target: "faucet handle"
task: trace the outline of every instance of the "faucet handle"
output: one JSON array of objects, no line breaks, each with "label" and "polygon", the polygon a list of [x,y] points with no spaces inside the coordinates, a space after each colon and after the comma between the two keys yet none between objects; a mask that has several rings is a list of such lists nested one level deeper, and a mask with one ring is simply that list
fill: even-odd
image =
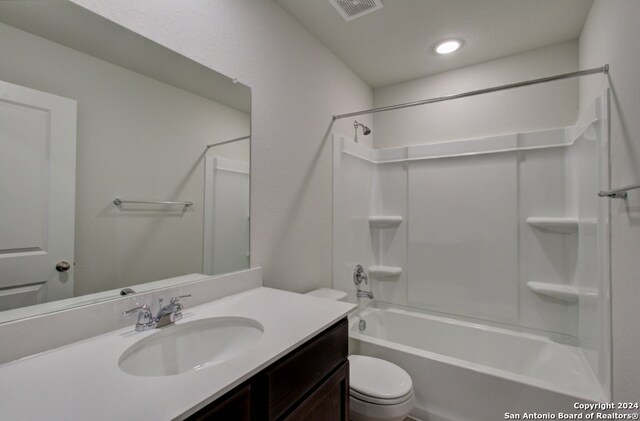
[{"label": "faucet handle", "polygon": [[175,296],[171,298],[170,302],[171,304],[175,304],[179,302],[181,298],[187,298],[191,297],[191,294],[184,294],[186,295]]},{"label": "faucet handle", "polygon": [[138,312],[141,312],[141,316],[147,312],[151,313],[150,307],[147,303],[138,307],[133,308],[122,313],[123,315],[129,317],[134,314]]},{"label": "faucet handle", "polygon": [[354,270],[353,277],[354,282],[358,287],[364,280],[365,284],[368,284],[368,277],[364,268],[361,264],[357,264]]},{"label": "faucet handle", "polygon": [[177,296],[171,298],[170,302],[174,309],[174,310],[170,317],[171,317],[171,321],[174,322],[181,320],[183,318],[182,311],[184,307],[183,306],[179,301],[183,298],[187,298],[191,297],[191,294],[187,294],[183,295]]},{"label": "faucet handle", "polygon": [[122,313],[125,316],[129,317],[134,314],[138,312],[138,320],[135,326],[135,331],[144,331],[153,328],[153,316],[149,304],[145,304],[138,307],[133,308]]}]

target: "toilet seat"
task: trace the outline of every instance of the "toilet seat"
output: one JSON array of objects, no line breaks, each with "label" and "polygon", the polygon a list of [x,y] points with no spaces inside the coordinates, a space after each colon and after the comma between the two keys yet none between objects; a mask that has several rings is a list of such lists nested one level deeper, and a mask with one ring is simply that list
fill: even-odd
[{"label": "toilet seat", "polygon": [[412,397],[412,380],[406,371],[396,365],[381,359],[360,355],[349,355],[350,371],[350,395],[355,398],[365,402],[382,405],[392,405],[402,403],[406,401]]},{"label": "toilet seat", "polygon": [[398,398],[390,399],[386,399],[365,395],[358,392],[350,388],[350,395],[351,397],[362,401],[368,403],[380,405],[395,405],[403,403],[412,398],[412,392],[410,392],[406,395]]}]

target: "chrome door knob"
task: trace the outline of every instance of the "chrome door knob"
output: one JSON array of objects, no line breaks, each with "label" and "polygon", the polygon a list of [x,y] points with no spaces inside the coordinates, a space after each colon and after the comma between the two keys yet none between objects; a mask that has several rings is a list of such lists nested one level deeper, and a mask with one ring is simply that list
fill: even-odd
[{"label": "chrome door knob", "polygon": [[63,261],[58,262],[55,267],[58,272],[64,272],[68,271],[71,267],[71,264],[68,262],[63,260]]}]

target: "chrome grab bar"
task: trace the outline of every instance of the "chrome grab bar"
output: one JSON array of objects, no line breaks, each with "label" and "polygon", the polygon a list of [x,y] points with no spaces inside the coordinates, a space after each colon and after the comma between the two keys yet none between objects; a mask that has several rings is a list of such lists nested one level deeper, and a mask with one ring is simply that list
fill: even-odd
[{"label": "chrome grab bar", "polygon": [[611,190],[605,191],[600,191],[597,196],[619,199],[627,199],[628,191],[631,190],[640,188],[640,184],[636,185],[633,185]]},{"label": "chrome grab bar", "polygon": [[169,205],[181,205],[185,207],[193,206],[193,201],[142,201],[128,200],[124,200],[120,198],[115,198],[113,201],[114,205],[119,206],[123,204],[129,203],[138,204],[146,204]]}]

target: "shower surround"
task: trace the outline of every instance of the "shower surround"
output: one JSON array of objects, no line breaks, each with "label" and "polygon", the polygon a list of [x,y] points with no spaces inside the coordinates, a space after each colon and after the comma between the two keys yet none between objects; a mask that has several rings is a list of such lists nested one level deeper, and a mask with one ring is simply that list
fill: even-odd
[{"label": "shower surround", "polygon": [[[406,366],[418,356],[425,361],[434,355],[449,358],[457,368],[473,366],[475,371],[489,370],[493,376],[544,390],[539,396],[556,396],[538,403],[555,408],[579,399],[605,400],[610,398],[609,219],[608,199],[598,198],[597,191],[608,188],[608,142],[607,97],[598,98],[584,124],[548,130],[450,142],[376,150],[344,138],[334,137],[334,242],[333,287],[347,292],[356,303],[352,272],[358,262],[368,270],[376,302],[369,306],[362,299],[360,317],[382,335],[352,330],[353,349],[390,359],[416,377],[417,415],[426,416],[428,407],[464,419],[478,419],[437,402],[426,383],[437,381],[419,371],[433,362]],[[528,358],[518,354],[517,345],[510,351],[521,364],[505,364],[497,373],[492,365],[455,355],[462,348],[504,356],[504,341],[494,339],[511,332],[513,337],[532,336],[556,351],[552,353],[530,353]],[[582,388],[548,375],[541,383],[540,376],[563,364],[557,355],[572,356],[580,378],[590,379]],[[433,348],[420,345],[428,337],[449,341],[444,329],[459,330],[462,325],[492,334],[463,335],[464,343]],[[442,324],[410,322],[411,315],[447,319]],[[403,333],[388,320],[399,311],[405,319]],[[409,342],[397,339],[403,335],[417,339]],[[489,406],[496,412],[502,406],[497,402]]]}]

